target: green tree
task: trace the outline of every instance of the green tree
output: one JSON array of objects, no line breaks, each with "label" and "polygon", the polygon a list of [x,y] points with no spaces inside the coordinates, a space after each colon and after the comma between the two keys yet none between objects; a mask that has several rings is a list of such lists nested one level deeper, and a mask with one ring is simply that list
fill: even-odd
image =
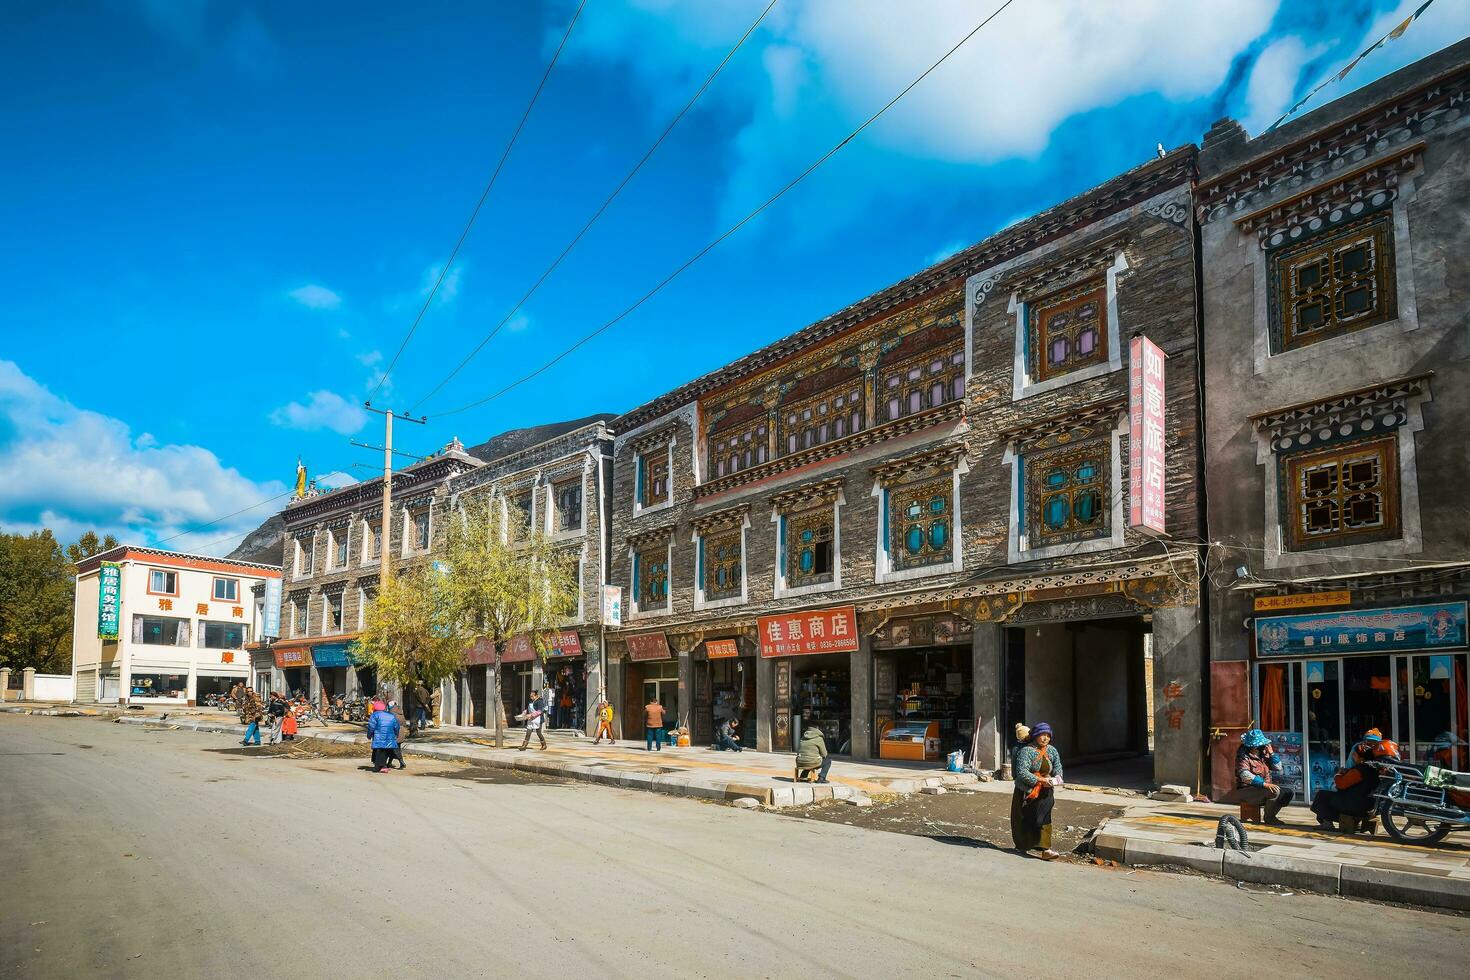
[{"label": "green tree", "polygon": [[[537,654],[544,661],[555,635],[576,609],[580,592],[575,557],[561,550],[545,534],[530,530],[524,515],[512,507],[503,517],[499,503],[486,497],[468,500],[454,519],[448,521],[443,550],[447,567],[439,585],[453,612],[451,620],[461,650],[482,638],[493,645],[496,677],[501,677],[502,659],[509,641],[521,633],[529,636]],[[488,708],[495,716],[495,745],[504,747],[502,712],[497,704]]]},{"label": "green tree", "polygon": [[30,666],[43,673],[70,673],[71,662],[75,563],[88,555],[84,548],[96,550],[117,545],[112,537],[100,543],[91,531],[78,543],[63,549],[48,528],[28,534],[0,534],[0,665],[19,670]]},{"label": "green tree", "polygon": [[451,622],[455,610],[445,598],[442,577],[431,569],[420,565],[403,570],[384,582],[375,598],[366,608],[364,628],[355,642],[355,652],[359,662],[373,667],[378,677],[407,691],[416,681],[432,687],[462,668],[465,643]]},{"label": "green tree", "polygon": [[[88,558],[117,547],[120,543],[111,533],[100,539],[94,531],[87,531],[79,538],[78,542],[67,546],[65,550],[67,559],[73,566]],[[71,572],[75,574],[74,567]]]}]

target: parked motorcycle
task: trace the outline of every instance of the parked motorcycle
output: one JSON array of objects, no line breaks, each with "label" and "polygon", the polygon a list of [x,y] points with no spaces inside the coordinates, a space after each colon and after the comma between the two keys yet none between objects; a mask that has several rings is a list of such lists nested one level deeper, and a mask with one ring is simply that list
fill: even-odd
[{"label": "parked motorcycle", "polygon": [[1455,772],[1430,765],[1422,768],[1408,763],[1384,760],[1377,763],[1380,778],[1373,797],[1378,800],[1377,813],[1386,833],[1397,843],[1427,846],[1437,844],[1452,832],[1470,830],[1470,773]]}]

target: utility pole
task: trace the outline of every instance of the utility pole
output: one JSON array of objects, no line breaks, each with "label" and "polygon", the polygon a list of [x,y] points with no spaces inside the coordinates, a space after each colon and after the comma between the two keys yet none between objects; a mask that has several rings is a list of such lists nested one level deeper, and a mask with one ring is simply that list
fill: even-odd
[{"label": "utility pole", "polygon": [[[395,413],[390,409],[381,409],[373,407],[370,402],[364,402],[364,408],[368,411],[383,415],[385,422],[384,455],[382,512],[380,538],[380,591],[388,585],[393,574],[391,557],[392,497],[391,487],[393,450],[392,445],[392,430]],[[426,417],[415,418],[405,412],[398,417],[405,421],[421,424],[426,424]],[[406,699],[400,698],[406,716],[408,711]],[[378,447],[365,446],[374,450]]]}]

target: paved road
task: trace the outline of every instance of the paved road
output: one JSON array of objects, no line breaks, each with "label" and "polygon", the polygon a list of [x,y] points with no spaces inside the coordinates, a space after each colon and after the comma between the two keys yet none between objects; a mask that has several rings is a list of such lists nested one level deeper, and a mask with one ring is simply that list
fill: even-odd
[{"label": "paved road", "polygon": [[518,780],[441,765],[378,777],[348,759],[262,759],[230,754],[225,737],[134,728],[86,719],[35,718],[0,714],[0,977],[294,977],[627,976],[1096,976],[1460,976],[1470,950],[1466,919],[1319,897],[1254,894],[1206,879],[1043,863],[996,851],[581,784]]}]

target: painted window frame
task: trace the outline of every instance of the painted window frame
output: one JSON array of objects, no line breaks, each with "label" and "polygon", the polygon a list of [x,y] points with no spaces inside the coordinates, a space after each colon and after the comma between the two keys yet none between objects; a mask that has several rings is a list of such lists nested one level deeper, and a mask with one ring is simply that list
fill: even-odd
[{"label": "painted window frame", "polygon": [[[750,520],[748,514],[742,515],[739,525],[730,525],[702,532],[695,530],[691,535],[691,541],[694,545],[694,573],[695,589],[694,608],[698,610],[724,608],[747,604],[749,600],[749,566],[748,561]],[[732,533],[738,534],[740,545],[740,585],[739,594],[713,599],[706,598],[705,581],[705,557],[706,539],[713,536],[724,536]]]},{"label": "painted window frame", "polygon": [[1105,506],[1109,524],[1108,534],[1088,539],[1030,548],[1030,530],[1027,519],[1030,503],[1025,492],[1027,460],[1037,453],[1047,453],[1047,449],[1017,452],[1014,443],[1007,446],[1002,462],[1011,467],[1007,559],[1010,565],[1045,559],[1110,551],[1124,547],[1128,524],[1127,517],[1125,472],[1122,466],[1121,440],[1128,430],[1127,412],[1120,412],[1117,421],[1104,432],[1099,432],[1088,440],[1107,441],[1108,472]]},{"label": "painted window frame", "polygon": [[[555,536],[573,536],[586,532],[586,510],[587,496],[585,471],[579,471],[575,477],[549,481],[548,496],[549,500],[548,513],[551,525],[551,533]],[[562,491],[574,485],[577,490],[578,506],[578,519],[575,525],[568,527],[563,527]]]},{"label": "painted window frame", "polygon": [[[211,589],[211,601],[235,604],[239,604],[240,586],[240,580],[236,578],[215,576],[212,580]],[[219,583],[230,583],[233,587],[233,596],[220,596],[219,591]]]},{"label": "painted window frame", "polygon": [[[832,501],[809,506],[796,505],[784,508],[773,508],[771,521],[775,525],[776,543],[776,559],[774,571],[774,597],[779,599],[837,591],[842,588],[843,563],[841,546],[842,540],[841,509],[845,504],[844,494],[840,490]],[[789,517],[821,508],[830,507],[832,511],[833,537],[832,543],[833,559],[832,581],[796,586],[788,585],[787,566],[788,554],[786,537]]]},{"label": "painted window frame", "polygon": [[[341,591],[323,594],[321,629],[321,635],[334,635],[343,632],[345,628],[345,594]],[[335,624],[331,622],[334,603],[334,598],[337,611],[337,620]]]},{"label": "painted window frame", "polygon": [[[363,518],[361,522],[363,527],[362,538],[362,557],[359,565],[365,567],[381,563],[382,550],[381,519],[375,527],[371,519]],[[378,542],[375,550],[374,541]]]},{"label": "painted window frame", "polygon": [[[1381,205],[1347,217],[1337,223],[1325,222],[1313,229],[1310,224],[1298,225],[1278,244],[1266,246],[1268,336],[1272,356],[1297,351],[1398,319],[1398,261],[1392,199],[1387,199]],[[1286,280],[1290,272],[1300,268],[1302,255],[1320,250],[1328,239],[1343,237],[1372,240],[1378,259],[1372,279],[1381,302],[1376,309],[1355,322],[1312,335],[1291,336],[1288,320],[1288,308],[1293,305],[1295,292]],[[1333,249],[1333,257],[1344,249]]]},{"label": "painted window frame", "polygon": [[[707,445],[706,471],[713,480],[735,475],[770,461],[770,436],[771,416],[767,413],[725,430],[720,430],[709,434],[706,441]],[[719,457],[717,442],[724,441],[743,442],[748,435],[750,441],[752,460],[748,465],[740,458],[733,468],[725,469],[725,459]],[[779,444],[777,455],[781,455]]]},{"label": "painted window frame", "polygon": [[892,494],[945,479],[942,474],[914,480],[901,480],[884,485],[880,479],[874,481],[872,495],[878,499],[879,518],[875,532],[875,583],[879,584],[904,581],[955,573],[963,570],[962,521],[960,486],[962,477],[970,471],[968,463],[962,456],[947,474],[950,486],[950,559],[945,562],[937,562],[905,568],[895,568],[892,556],[893,539],[891,517]]},{"label": "painted window frame", "polygon": [[[871,424],[882,425],[954,402],[964,402],[968,389],[968,366],[965,348],[963,343],[935,350],[919,352],[890,363],[881,362],[877,365],[874,384],[874,412],[876,417]],[[905,375],[916,367],[921,371],[920,383],[925,387],[910,392],[911,396],[917,393],[921,403],[916,410],[900,398],[898,414],[889,414],[888,378]],[[941,369],[938,376],[944,378],[944,397],[938,402],[932,401],[932,384],[928,370],[936,360],[941,361]],[[900,377],[895,387],[902,393],[908,379]],[[958,392],[954,391],[956,382],[959,388]]]},{"label": "painted window frame", "polygon": [[[1069,385],[1110,374],[1123,369],[1123,335],[1118,308],[1117,287],[1118,279],[1130,271],[1130,265],[1122,248],[1115,250],[1113,262],[1102,272],[1106,292],[1105,313],[1107,320],[1106,328],[1107,360],[1045,379],[1031,376],[1029,357],[1031,306],[1036,300],[1055,295],[1059,289],[1052,289],[1035,297],[1024,297],[1015,291],[1011,293],[1007,311],[1014,319],[1013,384],[1012,399],[1016,401]],[[1093,271],[1087,278],[1075,280],[1071,285],[1076,286],[1098,275]]]},{"label": "painted window frame", "polygon": [[651,545],[630,545],[628,549],[630,590],[625,602],[628,620],[661,615],[666,615],[671,612],[674,589],[672,555],[674,535],[670,534],[665,542],[665,567],[667,571],[667,594],[663,605],[655,608],[644,608],[640,600],[640,553],[653,549]]},{"label": "painted window frame", "polygon": [[[178,571],[170,569],[148,568],[147,594],[152,595],[171,597],[180,597],[180,579]],[[163,590],[154,588],[154,575],[173,576],[173,586],[171,590],[167,589],[167,578],[165,578],[165,585]]]},{"label": "painted window frame", "polygon": [[294,547],[293,562],[294,577],[299,578],[309,577],[313,574],[314,560],[315,532],[309,535],[298,535],[293,538]]},{"label": "painted window frame", "polygon": [[[635,456],[634,516],[655,512],[672,507],[674,498],[674,453],[676,440],[672,439],[661,449],[652,448]],[[647,460],[661,452],[665,455],[668,472],[666,494],[663,500],[650,503],[644,503],[644,492],[647,478],[646,467]]]}]

